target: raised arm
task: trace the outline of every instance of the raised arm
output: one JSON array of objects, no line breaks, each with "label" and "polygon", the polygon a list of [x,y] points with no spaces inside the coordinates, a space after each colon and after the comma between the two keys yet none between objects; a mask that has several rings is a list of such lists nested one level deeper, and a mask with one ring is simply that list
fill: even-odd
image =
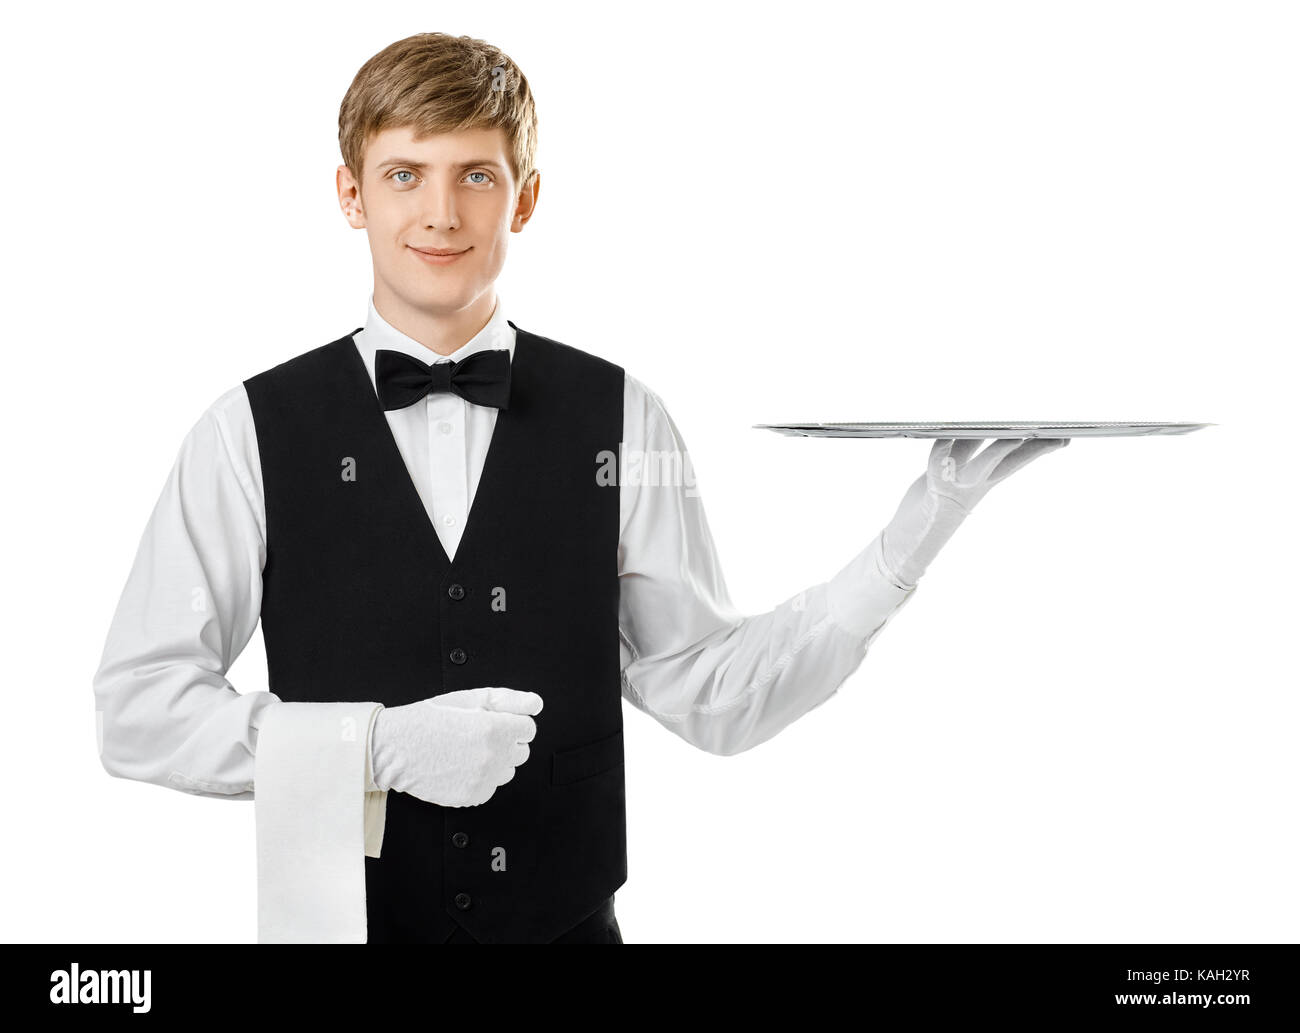
[{"label": "raised arm", "polygon": [[[620,629],[622,641],[624,698],[694,746],[719,755],[733,755],[760,744],[830,697],[861,663],[869,645],[912,594],[890,577],[882,565],[879,537],[831,579],[814,585],[761,614],[742,615],[731,601],[682,435],[658,396],[629,375],[625,411],[626,448],[643,453],[642,476],[624,479],[620,549]],[[683,476],[658,476],[653,484],[646,473],[681,469]]]},{"label": "raised arm", "polygon": [[[697,485],[671,482],[624,484],[620,560],[620,624],[623,658],[623,694],[630,702],[693,745],[718,755],[732,755],[757,746],[832,696],[862,662],[873,641],[911,597],[922,572],[977,499],[997,480],[1063,442],[1055,440],[1033,443],[997,442],[988,458],[961,468],[971,449],[967,443],[936,442],[928,472],[910,490],[890,524],[830,579],[812,586],[763,613],[745,616],[731,603]],[[657,395],[629,376],[625,426],[628,448],[643,449],[649,466],[657,452],[681,458],[668,465],[689,470],[683,437]]]}]

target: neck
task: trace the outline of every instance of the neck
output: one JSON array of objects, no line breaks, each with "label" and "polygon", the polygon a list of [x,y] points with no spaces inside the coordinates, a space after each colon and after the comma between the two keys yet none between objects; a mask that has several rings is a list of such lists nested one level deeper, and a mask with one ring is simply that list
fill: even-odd
[{"label": "neck", "polygon": [[453,309],[415,307],[376,283],[372,293],[375,310],[394,328],[439,355],[448,355],[464,345],[483,329],[491,318],[496,304],[495,290],[487,290],[465,307]]}]

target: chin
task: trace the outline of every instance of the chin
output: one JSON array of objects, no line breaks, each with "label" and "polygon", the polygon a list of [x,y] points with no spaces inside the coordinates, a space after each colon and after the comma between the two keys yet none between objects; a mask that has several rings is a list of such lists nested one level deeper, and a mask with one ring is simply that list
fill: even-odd
[{"label": "chin", "polygon": [[476,295],[466,283],[459,281],[454,282],[434,283],[424,282],[413,286],[408,295],[410,302],[422,308],[434,308],[452,311],[458,310],[469,304]]}]

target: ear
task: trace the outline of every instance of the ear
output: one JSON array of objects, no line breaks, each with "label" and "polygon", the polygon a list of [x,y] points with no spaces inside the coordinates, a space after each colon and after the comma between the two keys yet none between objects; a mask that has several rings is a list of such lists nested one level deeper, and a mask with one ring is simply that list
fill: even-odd
[{"label": "ear", "polygon": [[511,227],[511,232],[520,232],[522,228],[529,220],[535,210],[540,190],[540,171],[535,169],[528,180],[520,191]]},{"label": "ear", "polygon": [[362,228],[366,226],[364,211],[361,204],[361,189],[352,172],[346,165],[339,165],[336,171],[336,184],[340,206],[351,228]]}]

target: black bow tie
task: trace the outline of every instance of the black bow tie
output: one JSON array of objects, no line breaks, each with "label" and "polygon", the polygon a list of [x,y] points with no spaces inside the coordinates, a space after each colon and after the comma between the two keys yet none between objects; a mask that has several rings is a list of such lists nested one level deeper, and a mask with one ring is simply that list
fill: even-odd
[{"label": "black bow tie", "polygon": [[378,349],[375,354],[375,373],[377,394],[384,410],[400,409],[415,403],[432,391],[449,391],[473,403],[504,409],[508,407],[511,369],[510,353],[507,349],[483,350],[472,353],[461,360],[426,363],[415,357],[396,350]]}]

